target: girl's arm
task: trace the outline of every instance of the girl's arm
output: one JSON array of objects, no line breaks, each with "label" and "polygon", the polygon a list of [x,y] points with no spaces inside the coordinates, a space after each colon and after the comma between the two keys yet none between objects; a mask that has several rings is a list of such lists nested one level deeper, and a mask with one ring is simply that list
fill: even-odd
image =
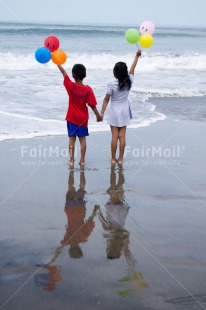
[{"label": "girl's arm", "polygon": [[134,73],[136,66],[138,62],[138,60],[141,55],[141,50],[138,49],[138,50],[135,56],[134,60],[130,69],[129,74],[135,75],[134,74]]},{"label": "girl's arm", "polygon": [[106,95],[103,102],[101,113],[102,119],[104,115],[104,113],[105,111],[109,102],[111,95],[110,94],[106,94]]},{"label": "girl's arm", "polygon": [[62,74],[63,74],[63,78],[64,77],[68,74],[67,73],[62,66],[57,65],[57,66]]},{"label": "girl's arm", "polygon": [[97,122],[101,122],[102,120],[102,119],[96,107],[97,106],[91,106],[91,108],[96,116]]}]

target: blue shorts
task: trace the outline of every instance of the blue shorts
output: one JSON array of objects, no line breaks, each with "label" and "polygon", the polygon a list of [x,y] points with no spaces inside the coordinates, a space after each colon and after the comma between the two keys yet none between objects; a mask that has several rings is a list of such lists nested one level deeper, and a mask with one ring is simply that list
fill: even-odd
[{"label": "blue shorts", "polygon": [[67,122],[68,135],[69,137],[74,136],[82,137],[89,136],[88,129],[88,127],[86,126],[81,126],[74,124],[70,122]]}]

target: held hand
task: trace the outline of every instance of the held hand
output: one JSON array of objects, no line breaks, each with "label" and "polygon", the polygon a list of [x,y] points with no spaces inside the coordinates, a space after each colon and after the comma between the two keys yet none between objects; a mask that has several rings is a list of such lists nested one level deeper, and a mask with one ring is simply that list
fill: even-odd
[{"label": "held hand", "polygon": [[100,209],[100,205],[95,205],[94,208],[94,212],[96,212]]},{"label": "held hand", "polygon": [[103,122],[104,116],[104,114],[100,114],[101,118],[102,123]]},{"label": "held hand", "polygon": [[140,57],[142,54],[142,52],[139,48],[136,54],[137,57]]},{"label": "held hand", "polygon": [[99,205],[95,205],[93,211],[92,215],[90,216],[88,220],[93,220],[93,219],[95,216],[98,210],[100,210],[100,206]]},{"label": "held hand", "polygon": [[101,114],[100,116],[99,114],[96,118],[97,122],[101,122],[102,120]]}]

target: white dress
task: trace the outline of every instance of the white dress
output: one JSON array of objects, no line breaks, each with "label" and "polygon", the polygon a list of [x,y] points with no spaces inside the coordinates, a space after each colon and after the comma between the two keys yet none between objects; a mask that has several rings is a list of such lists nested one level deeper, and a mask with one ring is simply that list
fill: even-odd
[{"label": "white dress", "polygon": [[[108,117],[108,124],[112,126],[119,127],[123,127],[129,125],[132,118],[132,115],[130,106],[128,98],[130,90],[126,90],[120,91],[119,88],[118,80],[116,80],[108,84],[107,89],[107,94],[111,94],[111,100],[109,108]],[[129,76],[131,81],[132,84],[134,76],[130,74]]]}]

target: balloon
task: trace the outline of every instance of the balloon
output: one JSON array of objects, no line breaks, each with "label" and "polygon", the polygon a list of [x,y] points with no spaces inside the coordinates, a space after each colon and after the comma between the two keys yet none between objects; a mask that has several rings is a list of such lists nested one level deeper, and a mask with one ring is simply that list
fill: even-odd
[{"label": "balloon", "polygon": [[142,47],[144,48],[148,48],[152,46],[154,42],[154,40],[152,36],[148,34],[143,34],[140,38],[139,42]]},{"label": "balloon", "polygon": [[148,34],[153,35],[155,31],[155,26],[153,22],[150,21],[146,21],[142,23],[140,27],[140,33],[141,35],[146,34]]},{"label": "balloon", "polygon": [[135,44],[139,41],[140,37],[140,35],[138,31],[139,30],[133,29],[135,28],[131,28],[129,29],[128,29],[125,35],[126,40],[131,44]]},{"label": "balloon", "polygon": [[53,36],[50,36],[46,38],[44,42],[44,47],[48,48],[51,52],[53,52],[59,48],[60,43],[57,37]]},{"label": "balloon", "polygon": [[67,57],[64,51],[60,50],[55,50],[52,54],[52,61],[57,65],[61,65],[65,63],[67,58]]},{"label": "balloon", "polygon": [[37,50],[35,53],[35,57],[38,62],[44,64],[50,61],[51,57],[51,53],[50,50],[44,47],[42,47],[38,49]]}]

